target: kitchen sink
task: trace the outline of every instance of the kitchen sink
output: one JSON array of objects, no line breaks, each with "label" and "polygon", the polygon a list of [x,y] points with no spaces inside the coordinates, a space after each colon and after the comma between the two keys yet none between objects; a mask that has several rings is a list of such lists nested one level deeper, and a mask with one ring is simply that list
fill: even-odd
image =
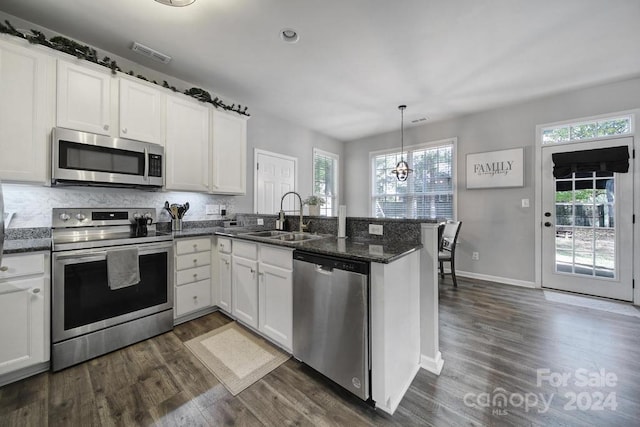
[{"label": "kitchen sink", "polygon": [[290,242],[294,243],[323,238],[327,236],[315,234],[295,232],[291,232],[275,230],[269,230],[265,231],[261,231],[242,233],[243,235],[248,236],[262,238],[269,240],[275,241]]},{"label": "kitchen sink", "polygon": [[277,236],[273,237],[274,240],[289,241],[300,241],[311,240],[324,237],[323,236],[310,234],[300,233],[290,233]]},{"label": "kitchen sink", "polygon": [[265,237],[269,238],[274,237],[278,237],[282,235],[289,234],[291,234],[290,233],[286,231],[272,230],[268,230],[266,231],[260,231],[243,233],[244,235],[258,237]]}]

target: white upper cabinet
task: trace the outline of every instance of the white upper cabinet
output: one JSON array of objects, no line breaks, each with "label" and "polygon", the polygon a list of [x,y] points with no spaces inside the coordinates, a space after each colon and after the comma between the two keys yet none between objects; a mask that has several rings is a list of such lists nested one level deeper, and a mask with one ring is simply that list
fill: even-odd
[{"label": "white upper cabinet", "polygon": [[166,176],[165,185],[167,189],[175,190],[209,192],[209,108],[183,96],[167,96],[166,109],[167,114],[166,121]]},{"label": "white upper cabinet", "polygon": [[164,127],[163,123],[164,111],[164,99],[165,95],[160,91],[148,85],[135,82],[125,78],[120,78],[119,96],[120,100],[119,105],[119,136],[125,138],[160,144],[164,146]]},{"label": "white upper cabinet", "polygon": [[55,115],[55,60],[40,52],[34,47],[21,46],[0,40],[0,116],[0,179],[4,181],[20,181],[45,183],[48,177],[49,168],[48,164],[49,138]]},{"label": "white upper cabinet", "polygon": [[57,126],[77,130],[106,135],[111,135],[112,122],[111,103],[111,86],[113,78],[109,70],[103,71],[80,65],[58,60],[57,77]]},{"label": "white upper cabinet", "polygon": [[212,151],[211,192],[218,194],[246,194],[246,170],[247,156],[246,152],[247,140],[247,119],[237,114],[212,109]]}]

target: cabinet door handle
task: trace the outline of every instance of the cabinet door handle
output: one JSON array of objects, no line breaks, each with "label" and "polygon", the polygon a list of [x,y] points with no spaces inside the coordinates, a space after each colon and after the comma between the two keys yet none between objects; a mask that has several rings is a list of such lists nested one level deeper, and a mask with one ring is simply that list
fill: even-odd
[{"label": "cabinet door handle", "polygon": [[35,294],[33,295],[40,293],[40,288],[35,288],[31,291],[33,293],[31,294]]},{"label": "cabinet door handle", "polygon": [[193,276],[194,279],[197,279],[197,273],[194,273]]},{"label": "cabinet door handle", "polygon": [[127,132],[127,128],[123,128],[122,131],[125,135]]},{"label": "cabinet door handle", "polygon": [[1,272],[5,272],[8,271],[9,267],[5,266],[1,266],[0,269]]},{"label": "cabinet door handle", "polygon": [[229,261],[228,260],[224,260],[225,264],[228,265],[229,265]]},{"label": "cabinet door handle", "polygon": [[109,130],[109,125],[107,124],[106,123],[103,127],[104,130],[107,131]]},{"label": "cabinet door handle", "polygon": [[197,250],[197,244],[193,244],[194,251],[195,250]]},{"label": "cabinet door handle", "polygon": [[197,264],[197,259],[193,259],[194,266],[195,265]]}]

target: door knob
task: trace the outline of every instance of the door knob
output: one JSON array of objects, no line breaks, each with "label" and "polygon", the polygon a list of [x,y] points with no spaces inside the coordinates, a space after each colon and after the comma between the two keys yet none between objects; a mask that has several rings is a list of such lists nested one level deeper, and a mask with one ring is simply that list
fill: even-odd
[{"label": "door knob", "polygon": [[544,223],[544,226],[547,227],[551,227],[552,225],[551,223],[547,221],[547,222]]}]

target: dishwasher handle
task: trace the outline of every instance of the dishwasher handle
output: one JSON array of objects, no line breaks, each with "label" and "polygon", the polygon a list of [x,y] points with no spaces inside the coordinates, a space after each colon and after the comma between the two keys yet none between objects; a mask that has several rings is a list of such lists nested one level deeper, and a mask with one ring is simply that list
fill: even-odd
[{"label": "dishwasher handle", "polygon": [[321,274],[328,275],[332,275],[333,273],[333,268],[325,266],[318,264],[316,264],[315,267],[315,272]]}]

